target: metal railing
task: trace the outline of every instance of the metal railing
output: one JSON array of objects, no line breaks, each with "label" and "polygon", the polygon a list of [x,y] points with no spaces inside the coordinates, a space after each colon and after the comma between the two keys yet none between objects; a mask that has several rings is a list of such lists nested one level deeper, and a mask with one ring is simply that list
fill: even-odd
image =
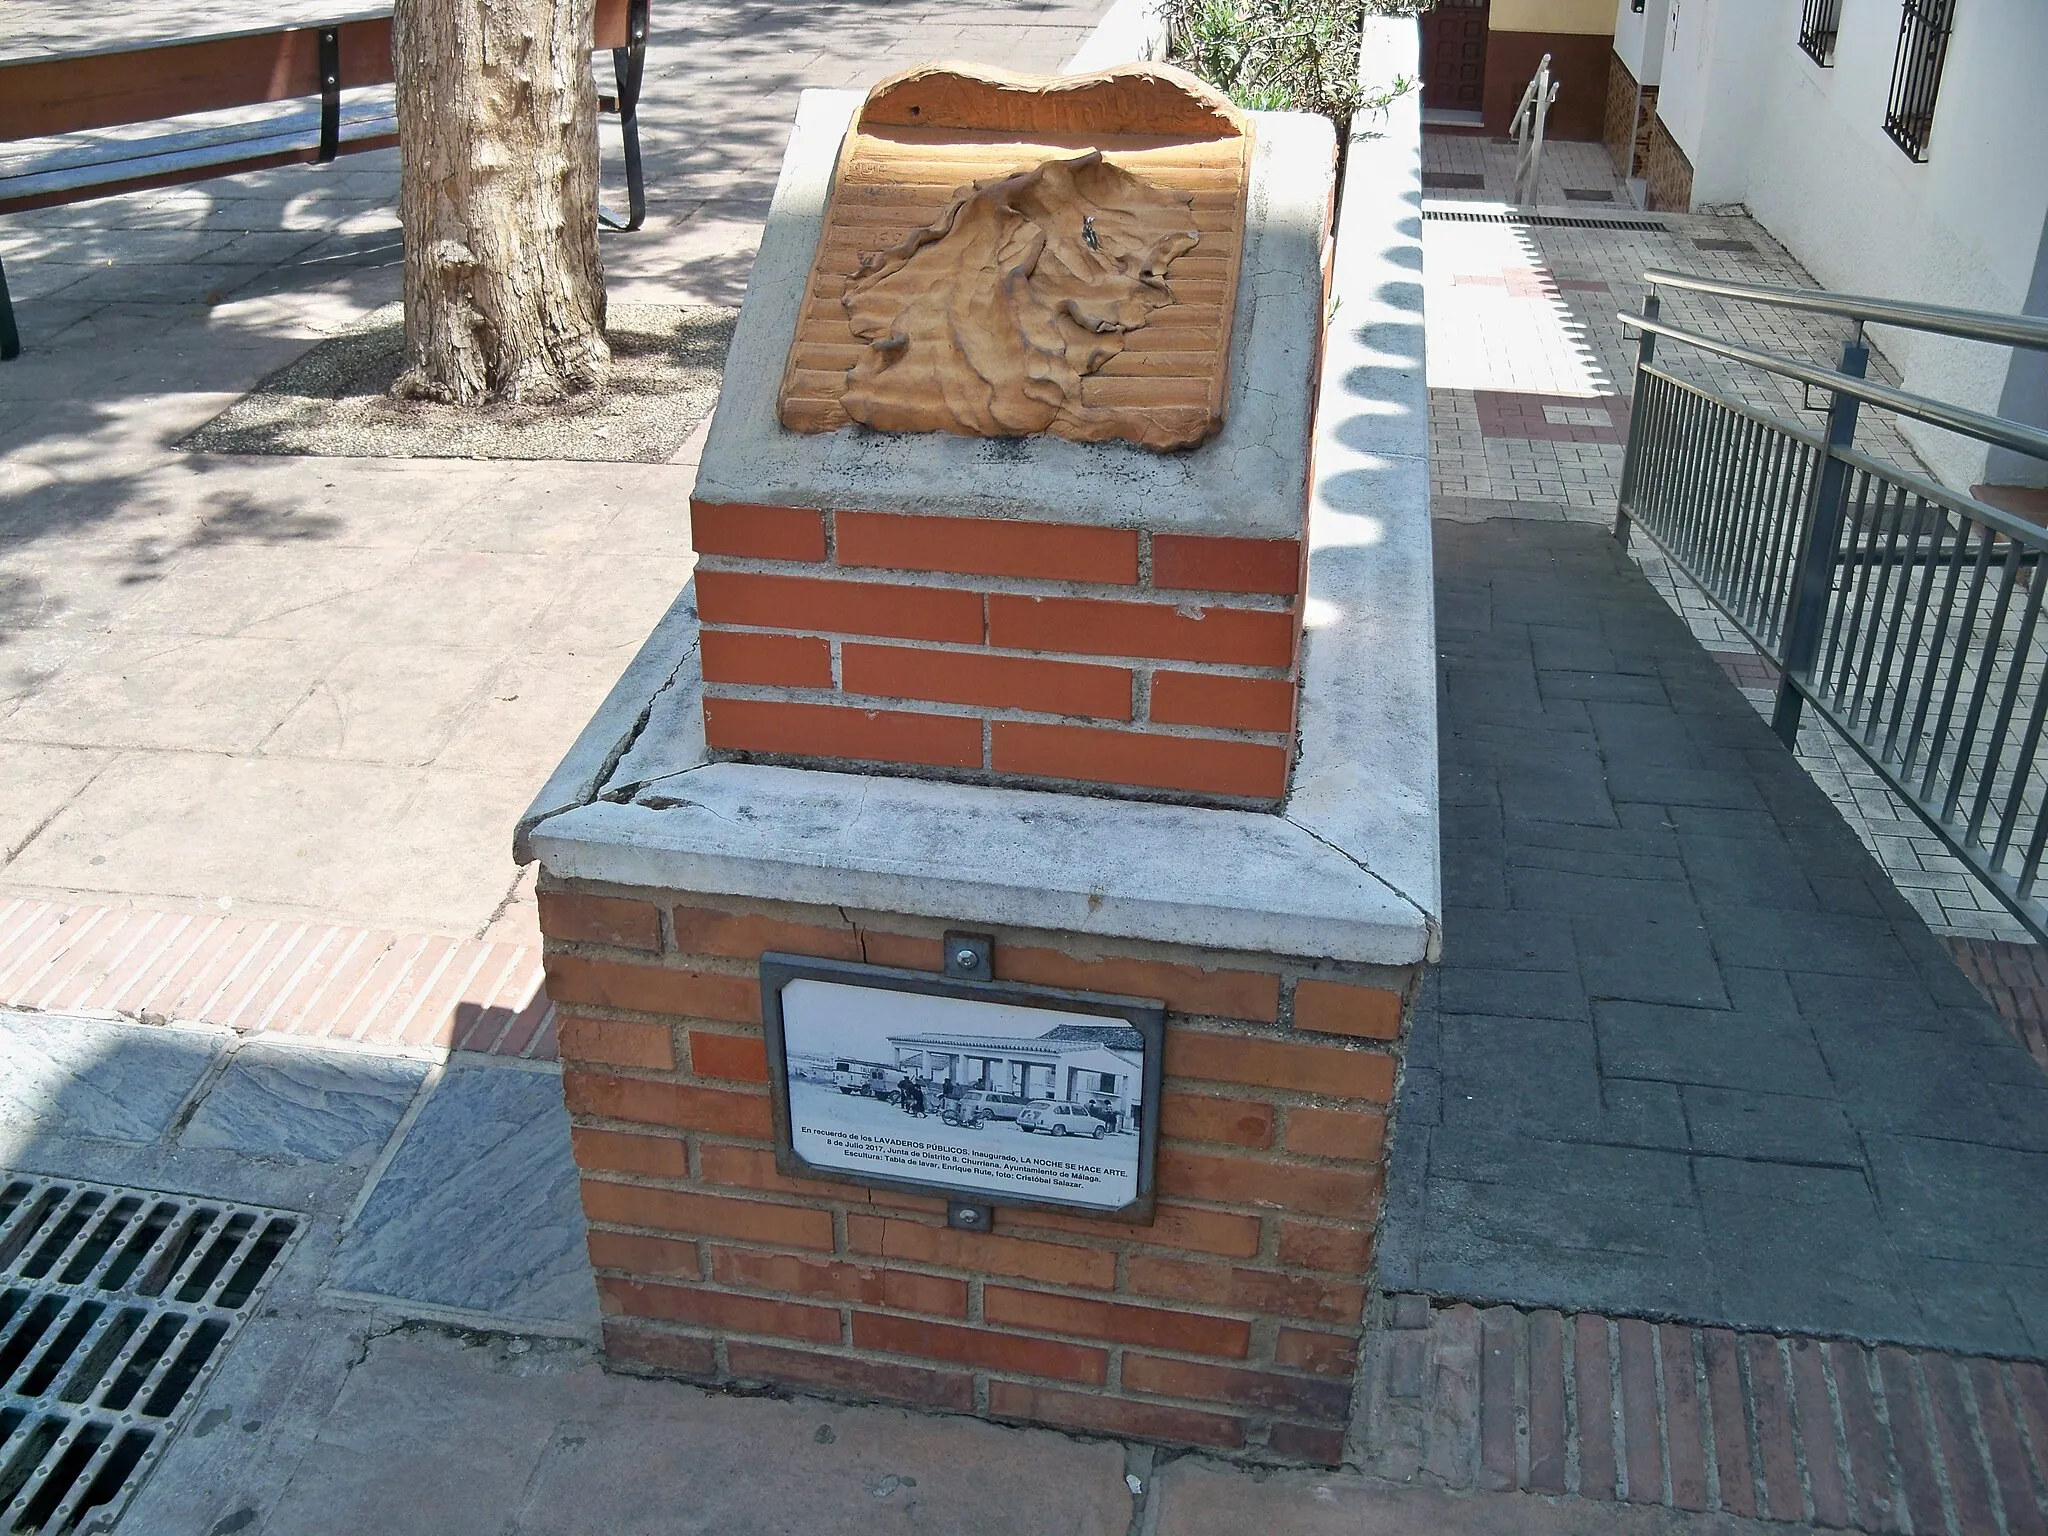
[{"label": "metal railing", "polygon": [[1799,36],[1799,45],[1818,66],[1832,67],[1839,27],[1840,0],[1804,0]]},{"label": "metal railing", "polygon": [[1551,55],[1545,52],[1519,103],[1510,126],[1510,134],[1518,147],[1513,200],[1517,206],[1533,205],[1537,200],[1537,188],[1548,113],[1561,90],[1561,83],[1553,80],[1550,73]]},{"label": "metal railing", "polygon": [[[2048,351],[2048,321],[1854,296],[1763,287],[1652,270],[1642,313],[1619,318],[1641,337],[1615,536],[1639,527],[1781,672],[1771,725],[1789,748],[1807,708],[1840,734],[2037,935],[2048,939],[2043,863],[2048,844],[2048,622],[2043,621],[2048,531],[1855,447],[1859,411],[1867,404],[2048,461],[2048,432],[1868,380],[1865,322]],[[1834,370],[1683,329],[1660,319],[1660,289],[1851,319],[1855,330]],[[1660,338],[1748,372],[1826,391],[1830,403],[1820,431],[1681,376],[1657,358]]]},{"label": "metal railing", "polygon": [[1916,163],[1925,161],[1954,16],[1955,0],[1904,0],[1884,130]]}]

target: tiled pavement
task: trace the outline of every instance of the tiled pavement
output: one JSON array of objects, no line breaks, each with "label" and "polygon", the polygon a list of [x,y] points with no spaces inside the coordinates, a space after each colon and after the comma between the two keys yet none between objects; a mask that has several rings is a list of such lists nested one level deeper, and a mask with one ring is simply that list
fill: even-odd
[{"label": "tiled pavement", "polygon": [[1380,1278],[1392,1290],[2048,1359],[2048,1081],[1752,708],[1604,530],[1578,523],[1501,520],[1437,528],[1446,953],[1418,1011],[1399,1106]]},{"label": "tiled pavement", "polygon": [[[1658,887],[1685,882],[1705,911],[1704,887],[1718,879],[1759,882],[1752,894],[1780,901],[1798,896],[1798,886],[1776,883],[1783,870],[1744,857],[1695,867],[1694,854],[1743,817],[1740,807],[1672,805],[1669,826],[1615,825],[1588,828],[1570,820],[1507,814],[1511,800],[1522,813],[1546,795],[1568,806],[1575,774],[1511,773],[1499,826],[1498,919],[1524,895],[1563,915],[1558,945],[1537,951],[1553,960],[1569,951],[1582,1007],[1575,1015],[1564,971],[1531,968],[1514,981],[1514,997],[1550,999],[1518,1008],[1512,1028],[1478,1010],[1440,1007],[1424,1021],[1403,1107],[1403,1135],[1427,1141],[1430,1172],[1461,1197],[1403,1214],[1417,1186],[1405,1171],[1396,1177],[1394,1227],[1390,1230],[1390,1267],[1399,1263],[1403,1220],[1437,1249],[1415,1248],[1416,1263],[1447,1253],[1466,1275],[1463,1295],[1554,1301],[1569,1307],[1605,1306],[1620,1314],[1659,1310],[1644,1300],[1690,1282],[1723,1309],[1698,1315],[1743,1324],[1728,1298],[1772,1298],[1773,1261],[1784,1259],[1783,1244],[1827,1249],[1805,1292],[1755,1321],[1760,1327],[1855,1331],[1839,1319],[1857,1307],[1891,1306],[1903,1316],[1937,1311],[1951,1347],[2040,1353],[2039,1274],[2022,1274],[2004,1293],[2003,1312],[1992,1305],[1997,1286],[1983,1279],[2002,1262],[2031,1258],[2037,1268],[2040,1231],[2039,1077],[2025,1077],[2002,1040],[1983,1029],[1983,1012],[1911,938],[1909,924],[1894,910],[1888,919],[1830,911],[1861,891],[1882,912],[1888,893],[1863,865],[1855,876],[1830,872],[1826,859],[1804,869],[1812,905],[1752,908],[1773,913],[1774,928],[1750,927],[1744,941],[1782,940],[1787,926],[1844,920],[1865,939],[1887,922],[1909,968],[1887,979],[1880,1005],[1830,1011],[1788,985],[1771,1007],[1728,987],[1738,978],[1716,956],[1724,993],[1706,1008],[1695,992],[1675,1015],[1652,1016],[1642,1001],[1617,996],[1615,979],[1627,958],[1614,940],[1630,927],[1656,923],[1669,914]],[[305,283],[315,281],[307,264],[334,258],[336,247],[304,247],[303,270],[266,278],[259,263],[247,294],[207,313],[196,296],[174,286],[181,266],[175,253],[125,300],[88,270],[97,298],[82,291],[74,341],[101,332],[125,345],[189,325],[208,362],[179,364],[155,386],[167,390],[177,421],[157,420],[130,402],[94,418],[100,437],[60,430],[64,399],[50,396],[44,416],[8,416],[0,427],[6,446],[16,451],[6,553],[32,552],[39,540],[75,563],[43,561],[32,570],[35,581],[64,579],[81,585],[59,594],[70,606],[41,601],[0,615],[14,625],[7,638],[53,659],[89,661],[113,653],[80,649],[72,642],[120,634],[129,617],[124,583],[146,590],[160,578],[164,551],[184,561],[229,548],[269,569],[297,570],[288,560],[295,547],[315,559],[340,523],[374,522],[373,507],[405,499],[388,487],[411,483],[405,466],[376,466],[374,494],[341,504],[312,486],[319,468],[293,478],[288,465],[222,464],[211,471],[219,506],[186,494],[187,469],[164,461],[159,440],[166,428],[206,414],[226,392],[304,343],[271,330],[280,315],[302,328]],[[1592,530],[1565,526],[1576,519],[1605,522],[1619,460],[1616,401],[1626,388],[1626,351],[1606,318],[1642,266],[1667,262],[1781,280],[1799,280],[1753,225],[1705,220],[1674,225],[1680,238],[1645,236],[1648,246],[1617,245],[1603,232],[1431,223],[1429,282],[1469,275],[1458,298],[1492,306],[1491,319],[1473,330],[1490,367],[1467,369],[1433,396],[1441,486],[1447,492],[1439,512],[1483,525],[1479,531],[1444,528],[1446,553],[1504,550],[1520,558],[1507,584],[1519,599],[1535,546],[1558,547],[1583,564],[1601,564],[1572,540],[1592,537]],[[68,941],[22,957],[35,967],[12,966],[0,997],[47,1007],[131,1008],[149,1014],[233,1023],[239,1029],[300,1013],[312,1034],[392,1047],[435,1045],[549,1053],[551,1048],[523,974],[519,939],[500,944],[492,932],[449,922],[447,928],[486,934],[473,940],[432,939],[377,926],[369,908],[328,912],[333,921],[203,918],[213,936],[204,957],[162,948],[164,969],[126,980],[136,958],[167,938],[166,927],[189,936],[202,920],[189,910],[130,910],[106,899],[50,900],[48,890],[24,890],[0,922],[44,924],[58,914]],[[659,70],[671,99],[692,103],[655,134],[675,197],[657,210],[656,238],[639,247],[612,247],[621,283],[639,297],[671,298],[686,279],[691,297],[736,297],[764,176],[771,174],[789,87],[796,82],[851,78],[959,42],[974,43],[965,12],[956,18],[936,7],[843,8],[800,16],[771,8],[727,15],[671,7]],[[489,1225],[438,1224],[458,1217],[472,1167],[506,1183],[502,1164],[521,1155],[510,1115],[491,1109],[499,1095],[469,1074],[487,1072],[534,1073],[523,1065],[489,1067],[459,1056],[441,1071],[441,1087],[414,1100],[418,1116],[390,1133],[423,1150],[370,1171],[379,1178],[354,1220],[365,1232],[336,1272],[339,1292],[401,1294],[416,1316],[425,1307],[460,1313],[471,1306],[516,1311],[493,1282],[503,1269],[489,1262]],[[266,1039],[243,1042],[213,1086],[193,1087],[178,1049],[204,1031],[134,1030],[117,1024],[80,1025],[79,1030],[111,1031],[134,1052],[153,1040],[182,1065],[144,1092],[133,1086],[90,1102],[129,1104],[138,1143],[151,1137],[191,1168],[193,1158],[264,1144],[264,1128],[294,1127],[320,1144],[258,1150],[253,1156],[288,1161],[291,1157],[326,1156],[336,1166],[358,1167],[404,1103],[408,1082],[394,1082],[388,1092],[336,1091],[305,1059],[343,1055]],[[1931,1505],[1914,1479],[1931,1475],[1946,1502],[1943,1520],[1956,1530],[1971,1529],[1970,1476],[1964,1461],[1944,1460],[1958,1444],[1953,1416],[1944,1418],[1950,1382],[1992,1479],[2009,1474],[2013,1462],[1974,1362],[1958,1377],[1934,1357],[1922,1357],[1909,1392],[1894,1402],[1888,1355],[1868,1355],[1832,1344],[1819,1357],[1827,1360],[1846,1488],[1866,1489],[1849,1439],[1855,1372],[1842,1363],[1864,1361],[1901,1529],[1942,1528],[1923,1517]],[[348,279],[333,294],[346,312],[385,295],[390,253],[374,243],[387,234],[389,167],[362,162],[313,186],[304,172],[269,173],[211,191],[149,195],[122,205],[138,232],[155,227],[212,230],[226,221],[305,222],[317,245],[326,240],[330,213],[354,222],[343,232]],[[1608,1366],[1618,1496],[1643,1498],[1654,1478],[1635,1475],[1654,1439],[1661,1496],[1683,1507],[1692,1487],[1680,1377],[1666,1371],[1662,1350],[1651,1361],[1666,1396],[1658,1399],[1658,1436],[1629,1436],[1629,1413],[1642,1422],[1639,1324],[1592,1319],[1615,1350]],[[1633,728],[1603,737],[1601,721],[1629,713],[1631,701],[1587,697],[1591,676],[1604,662],[1583,666],[1567,635],[1535,665],[1550,636],[1529,638],[1527,677],[1504,671],[1481,687],[1481,712],[1514,702],[1507,694],[1522,680],[1585,728],[1547,732],[1548,737],[1581,736],[1561,746],[1583,768],[1588,747],[1598,756],[1618,742],[1651,748],[1622,766],[1640,777],[1660,771],[1650,733]],[[543,469],[487,472],[464,482],[461,495],[403,509],[408,518],[466,519],[477,527],[392,536],[419,559],[419,545],[450,542],[485,559],[471,559],[476,576],[495,581],[507,547],[517,556],[542,555],[565,536],[563,530],[481,527],[478,510],[513,500]],[[23,744],[11,760],[43,774],[45,760],[65,759],[47,775],[60,813],[38,805],[21,833],[64,832],[67,875],[99,866],[91,823],[93,777],[126,745]],[[1484,1264],[1501,1258],[1484,1220],[1510,1207],[1539,1229],[1527,1255],[1571,1278],[1574,1295],[1531,1296],[1488,1286]],[[1743,1341],[1742,1410],[1752,1434],[1751,1487],[1760,1513],[1780,1514],[1768,1448],[1784,1446],[1758,1364],[1776,1346]],[[1570,1390],[1558,1410],[1569,1432],[1564,1454],[1570,1486],[1591,1497],[1601,1490],[1593,1399],[1578,1396],[1577,1339],[1588,1334],[1590,1314],[1578,1314],[1565,1329],[1574,1366]],[[1662,850],[1632,846],[1621,860],[1599,867],[1628,870],[1628,895],[1640,899],[1623,913],[1577,911],[1589,849],[1570,845],[1588,835],[1639,834]],[[1472,1403],[1452,1397],[1435,1409],[1446,1432],[1467,1433],[1473,1482],[1505,1476],[1500,1425],[1491,1420],[1491,1434],[1476,1405],[1501,1403],[1500,1375],[1488,1400],[1483,1366],[1473,1377]],[[96,215],[47,217],[34,230],[39,257],[72,251],[83,269],[100,245],[126,240],[139,257],[149,238],[107,227]],[[1720,687],[1722,705],[1705,713],[1712,730],[1738,730],[1745,717],[1713,674],[1656,633],[1656,676],[1691,698]],[[1548,1352],[1537,1349],[1541,1314],[1504,1325],[1514,1340],[1517,1392],[1513,1402],[1518,1459],[1548,1408],[1526,1395]],[[392,1251],[434,1253],[418,1230],[457,1236],[484,1255],[468,1278],[390,1267]],[[2031,947],[1969,950],[1983,984],[2022,999],[2038,970]],[[1815,1483],[1798,1362],[1806,1357],[1796,1344],[1778,1351],[1791,1362],[1795,1457],[1803,1461],[1801,1495],[1813,1514],[1828,1514],[1824,1471]],[[1456,1306],[1432,1310],[1431,1338],[1444,1346],[1426,1357],[1442,1382],[1475,1327],[1483,1343],[1486,1328]],[[1460,891],[1446,987],[1479,983],[1489,966],[1469,964],[1459,934],[1483,932],[1485,904]],[[1998,1173],[1951,1176],[1946,1187],[1913,1181],[1929,1160],[1956,1160],[1976,1154],[2024,1172],[2031,1188],[2002,1185]],[[382,957],[356,996],[385,1000],[377,1007],[335,1001],[340,982],[309,992],[348,953]],[[1064,18],[1041,7],[1014,17],[1013,50],[1057,45]],[[1681,1329],[1696,1365],[1695,1394],[1718,1434],[1734,1417],[1712,1420],[1712,1335]],[[1737,750],[1753,784],[1767,783],[1781,807],[1805,796],[1809,812],[1820,803],[1795,778],[1773,776],[1758,766],[1770,751]],[[693,60],[710,58],[717,76],[711,82],[716,114],[737,115],[738,129],[720,139],[700,132],[703,100]],[[1683,988],[1684,943],[1635,953],[1661,989]],[[1726,1471],[1719,1438],[1699,1458],[1712,1495],[1738,1511],[1740,1474]],[[1927,987],[1941,1005],[1910,1028],[1887,1022],[1889,1008],[1916,988]],[[2035,1404],[2025,1367],[1997,1367],[2016,1424]],[[1431,363],[1449,366],[1463,357],[1458,345],[1439,345],[1438,318],[1457,313],[1433,290]],[[1665,576],[1663,589],[1692,617],[1697,631],[1726,645],[1722,635],[1698,616],[1696,596]],[[1627,602],[1612,605],[1652,629],[1639,584],[1624,564],[1607,575],[1634,588]],[[103,490],[140,487],[147,518],[102,506]],[[663,529],[626,530],[672,562],[688,552]],[[641,501],[680,492],[672,473],[635,482]],[[435,1187],[456,1204],[397,1199],[407,1180]],[[502,899],[485,878],[461,894],[486,914]],[[1432,1068],[1427,1060],[1456,1030],[1466,1032],[1456,1062]],[[1993,1076],[1942,1076],[1959,1048]],[[246,747],[204,743],[178,760],[247,754]],[[1866,978],[1819,976],[1822,990],[1872,991]],[[169,518],[179,537],[171,546],[150,546],[147,526]],[[1869,823],[1867,787],[1844,782],[1845,802]],[[1991,1208],[1941,1209],[1943,1191],[1985,1198]],[[311,546],[286,527],[293,516],[312,514],[319,529]],[[2034,1529],[2015,1495],[2004,1506],[2006,1529]],[[1970,931],[1972,919],[1961,908],[1935,907],[1952,932]],[[379,1247],[377,1236],[405,1218],[427,1224]],[[576,686],[602,687],[600,646]],[[1551,515],[1556,525],[1531,534],[1527,525],[1493,519]],[[557,693],[536,696],[547,714],[575,713]],[[211,813],[208,806],[163,807],[164,821]],[[496,1113],[507,1134],[478,1138],[469,1133]],[[110,537],[95,543],[75,534],[106,517]],[[1774,337],[1781,345],[1811,345],[1825,355],[1827,337]],[[1450,1216],[1464,1227],[1417,1225],[1413,1214]],[[0,825],[0,854],[23,851],[11,828]],[[212,342],[239,334],[243,352],[208,352]],[[1753,252],[1730,252],[1701,241],[1749,240]],[[1806,848],[1822,818],[1794,819]],[[159,1008],[148,986],[172,988],[180,1000]],[[1854,860],[1837,824],[1830,856]],[[1679,864],[1684,881],[1659,881],[1660,862]],[[1724,751],[1693,785],[1733,765]],[[2039,1478],[2038,1416],[2021,1427],[2036,1436],[2032,1471]],[[184,887],[137,887],[145,904],[150,891],[185,895]],[[1860,1095],[1860,1120],[1849,1122],[1844,1100]],[[101,472],[110,449],[120,460],[118,477]],[[615,519],[578,531],[613,536]],[[1589,1442],[1594,1448],[1595,1481],[1584,1479]],[[1649,675],[1620,668],[1618,687]],[[268,1056],[298,1052],[287,1072]],[[1540,313],[1514,320],[1509,305],[1532,307]],[[1809,1203],[1817,1187],[1829,1193],[1827,1206]],[[189,1118],[173,1112],[187,1088]],[[1523,964],[1532,958],[1524,949],[1501,958]],[[1842,1219],[1866,1222],[1866,1230],[1844,1231]],[[1458,1484],[1455,1458],[1440,1476]],[[617,627],[623,635],[637,621],[626,612]],[[1742,654],[1730,649],[1727,664],[1739,672]],[[296,1104],[301,1112],[280,1116],[277,1103]],[[1528,1019],[1529,1012],[1559,1012],[1559,1019]],[[79,762],[79,783],[59,782]],[[1683,1163],[1687,1180],[1662,1178]],[[347,847],[330,850],[338,860],[361,851]],[[806,48],[799,58],[792,42],[800,31]],[[468,1091],[450,1091],[449,1083],[479,1083]],[[1827,1084],[1811,1074],[1817,1056]],[[1758,1023],[1798,1024],[1773,1032]],[[1589,682],[1575,683],[1566,674],[1583,671]],[[1471,805],[1459,804],[1453,817],[1468,816]],[[1976,925],[1978,932],[1995,930],[1995,920]],[[253,195],[235,200],[224,194],[246,190]]]},{"label": "tiled pavement", "polygon": [[[1425,133],[1422,168],[1423,190],[1426,197],[1501,203],[1513,194],[1518,151],[1512,140],[1462,133]],[[1552,140],[1546,143],[1540,160],[1535,202],[1542,206],[1599,216],[1632,211],[1626,188],[1617,176],[1603,144]]]}]

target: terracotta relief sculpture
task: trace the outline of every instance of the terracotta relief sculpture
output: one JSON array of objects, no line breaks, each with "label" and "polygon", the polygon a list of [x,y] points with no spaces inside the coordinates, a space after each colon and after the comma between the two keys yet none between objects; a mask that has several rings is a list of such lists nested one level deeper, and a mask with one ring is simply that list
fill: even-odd
[{"label": "terracotta relief sculpture", "polygon": [[1090,407],[1082,400],[1081,381],[1123,350],[1124,338],[1172,299],[1167,279],[1172,260],[1199,244],[1190,202],[1157,190],[1091,152],[977,186],[957,199],[943,218],[862,264],[843,300],[854,333],[869,345],[851,371],[841,404],[853,421],[888,432],[944,430],[987,436],[1045,433],[1088,439],[1123,435],[1120,407]]},{"label": "terracotta relief sculpture", "polygon": [[785,427],[820,432],[856,423],[876,430],[994,436],[1049,434],[1086,441],[1122,438],[1159,450],[1193,446],[1221,427],[1249,147],[1249,121],[1203,83],[1165,66],[1141,66],[1060,81],[946,69],[916,70],[876,88],[849,134],[779,400]]}]

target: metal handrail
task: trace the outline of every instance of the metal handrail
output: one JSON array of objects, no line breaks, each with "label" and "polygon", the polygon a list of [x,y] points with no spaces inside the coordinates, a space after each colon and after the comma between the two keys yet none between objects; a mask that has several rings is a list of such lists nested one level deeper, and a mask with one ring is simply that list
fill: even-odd
[{"label": "metal handrail", "polygon": [[1552,81],[1550,74],[1551,54],[1545,53],[1521,99],[1510,127],[1510,133],[1517,146],[1517,163],[1513,198],[1519,207],[1535,203],[1548,111],[1557,98],[1562,83]]},{"label": "metal handrail", "polygon": [[[1975,340],[2048,349],[2048,321],[1853,296],[1771,288],[1654,271],[1640,313],[1617,317],[1638,339],[1634,394],[1615,532],[1624,543],[1638,526],[1779,671],[1771,728],[1791,748],[1807,710],[1846,743],[2037,936],[2048,938],[2048,529],[1855,448],[1859,409],[1867,405],[2048,461],[2048,431],[1869,380],[1865,323],[1908,326]],[[1856,324],[1834,369],[1690,331],[1661,319],[1659,286],[1849,318]],[[1827,391],[1827,420],[1821,433],[1661,367],[1656,348],[1663,339],[1752,371]]]},{"label": "metal handrail", "polygon": [[2033,457],[2048,459],[2048,430],[2031,427],[1824,368],[1701,335],[1648,316],[1623,312],[1616,316],[1626,328],[1664,336],[1746,365],[1849,396],[1900,414],[2007,447]]},{"label": "metal handrail", "polygon": [[2048,350],[2048,319],[2022,315],[2008,315],[1875,297],[1747,284],[1655,269],[1645,272],[1644,279],[1653,287],[1666,287],[1887,325],[2039,350]]}]

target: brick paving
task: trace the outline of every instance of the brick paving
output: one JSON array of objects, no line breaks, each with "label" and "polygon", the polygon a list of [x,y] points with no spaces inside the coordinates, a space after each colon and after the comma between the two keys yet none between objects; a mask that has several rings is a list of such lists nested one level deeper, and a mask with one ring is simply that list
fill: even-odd
[{"label": "brick paving", "polygon": [[274,918],[235,918],[219,913],[0,898],[0,1008],[74,1015],[112,1015],[152,1024],[210,1024],[246,1034],[265,1034],[390,1051],[473,1051],[538,1060],[557,1059],[555,1014],[541,986],[540,942],[497,942]]},{"label": "brick paving", "polygon": [[2048,953],[2038,944],[1952,936],[1946,940],[1959,965],[2044,1070],[2048,1070]]},{"label": "brick paving", "polygon": [[1482,437],[1513,441],[1626,444],[1631,404],[1625,395],[1572,396],[1522,392],[1474,390],[1473,407]]},{"label": "brick paving", "polygon": [[2038,1533],[2048,1528],[2048,1378],[2039,1365],[1580,1313],[1449,1304],[1412,1294],[1389,1298],[1370,1346],[1365,1469],[1380,1476],[1475,1491],[1523,1491],[1873,1532]]},{"label": "brick paving", "polygon": [[1437,567],[1444,803],[1445,956],[1417,1012],[1400,1101],[1380,1270],[1383,1285],[1468,1300],[1547,1306],[2025,1358],[2048,1357],[2048,1081],[1735,686],[1604,530],[1571,522],[1500,519],[1438,525]]}]

